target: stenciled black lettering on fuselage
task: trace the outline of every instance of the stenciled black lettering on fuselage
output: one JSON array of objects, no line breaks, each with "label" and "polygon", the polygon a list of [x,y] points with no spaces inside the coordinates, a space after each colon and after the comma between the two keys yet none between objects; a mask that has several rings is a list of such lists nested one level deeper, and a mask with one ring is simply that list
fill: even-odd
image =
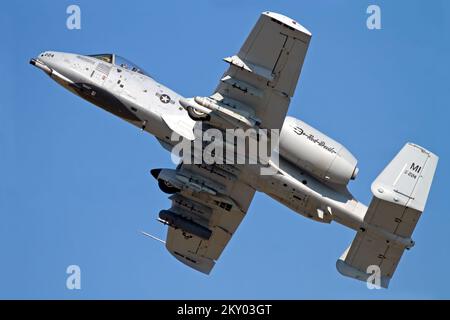
[{"label": "stenciled black lettering on fuselage", "polygon": [[326,144],[326,142],[318,138],[314,138],[316,137],[312,134],[306,133],[301,127],[297,126],[296,126],[292,128],[294,129],[293,130],[297,135],[301,136],[305,136],[307,139],[323,148],[329,152],[333,154],[335,154],[337,153],[334,147],[331,147]]}]

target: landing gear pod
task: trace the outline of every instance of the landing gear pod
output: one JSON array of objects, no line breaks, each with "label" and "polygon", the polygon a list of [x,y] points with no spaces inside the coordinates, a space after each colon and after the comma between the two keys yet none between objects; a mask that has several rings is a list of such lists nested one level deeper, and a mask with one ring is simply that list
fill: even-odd
[{"label": "landing gear pod", "polygon": [[209,121],[211,117],[209,114],[212,111],[196,103],[193,98],[187,99],[182,98],[179,102],[182,107],[186,109],[190,118],[195,121]]}]

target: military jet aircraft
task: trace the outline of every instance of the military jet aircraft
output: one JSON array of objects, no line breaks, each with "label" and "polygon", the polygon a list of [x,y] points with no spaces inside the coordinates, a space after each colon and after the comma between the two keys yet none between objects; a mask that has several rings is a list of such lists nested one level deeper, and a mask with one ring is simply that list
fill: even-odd
[{"label": "military jet aircraft", "polygon": [[[162,191],[171,194],[172,208],[159,212],[159,220],[169,227],[165,247],[177,259],[195,270],[209,274],[244,217],[256,191],[263,192],[303,216],[325,224],[335,221],[356,231],[356,237],[335,264],[342,275],[365,281],[371,280],[378,266],[380,287],[387,287],[405,250],[413,247],[412,233],[424,209],[438,160],[437,156],[417,144],[407,143],[374,181],[371,187],[373,197],[368,207],[355,199],[347,189],[348,182],[358,176],[357,160],[344,146],[299,119],[286,116],[290,100],[294,93],[312,34],[294,19],[272,12],[263,12],[238,53],[223,60],[229,64],[215,91],[208,97],[185,98],[156,81],[140,67],[115,54],[84,55],[59,52],[44,52],[30,62],[60,84],[77,95],[155,136],[164,148],[171,151],[175,144],[173,134],[194,143],[202,136],[197,134],[212,128],[222,132],[228,129],[264,129],[279,130],[278,144],[271,153],[268,161],[250,164],[210,163],[203,161],[191,163],[180,162],[175,169],[152,169],[151,173],[158,183]],[[261,174],[261,167],[269,168],[274,174]],[[271,161],[273,155],[278,155],[278,161]]]}]

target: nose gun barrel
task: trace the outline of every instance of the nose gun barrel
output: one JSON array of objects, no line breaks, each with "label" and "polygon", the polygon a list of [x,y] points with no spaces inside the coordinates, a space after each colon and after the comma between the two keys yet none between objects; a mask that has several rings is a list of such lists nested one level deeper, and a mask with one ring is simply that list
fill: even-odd
[{"label": "nose gun barrel", "polygon": [[42,70],[49,75],[53,74],[52,73],[52,69],[50,68],[39,60],[37,59],[31,59],[30,62],[30,64]]}]

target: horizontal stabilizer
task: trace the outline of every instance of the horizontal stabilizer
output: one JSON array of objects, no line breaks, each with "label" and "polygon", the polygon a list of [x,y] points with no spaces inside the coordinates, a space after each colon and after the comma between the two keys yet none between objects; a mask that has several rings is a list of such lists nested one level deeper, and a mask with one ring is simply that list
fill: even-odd
[{"label": "horizontal stabilizer", "polygon": [[364,219],[364,223],[361,227],[351,245],[344,253],[337,262],[337,268],[340,273],[346,276],[364,281],[372,274],[374,265],[380,268],[380,283],[381,287],[387,287],[394,273],[404,251],[414,245],[411,237],[426,203],[438,160],[437,156],[421,147],[408,142],[371,185],[373,197]]}]

